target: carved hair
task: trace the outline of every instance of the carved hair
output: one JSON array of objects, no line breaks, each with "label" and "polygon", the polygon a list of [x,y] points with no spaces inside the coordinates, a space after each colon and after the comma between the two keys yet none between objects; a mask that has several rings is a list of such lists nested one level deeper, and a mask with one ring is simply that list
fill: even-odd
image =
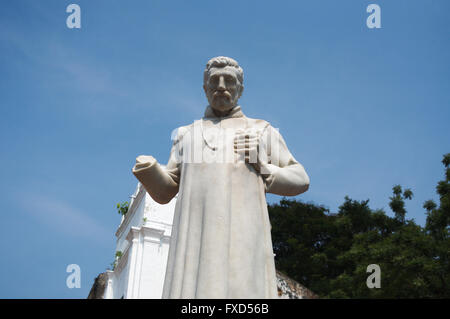
[{"label": "carved hair", "polygon": [[239,65],[237,61],[231,58],[222,56],[218,56],[220,57],[215,57],[211,59],[207,62],[206,67],[204,73],[204,83],[205,85],[207,81],[210,73],[211,68],[222,68],[227,66],[234,67],[236,72],[237,78],[239,80],[241,87],[243,84],[244,77],[243,70]]}]

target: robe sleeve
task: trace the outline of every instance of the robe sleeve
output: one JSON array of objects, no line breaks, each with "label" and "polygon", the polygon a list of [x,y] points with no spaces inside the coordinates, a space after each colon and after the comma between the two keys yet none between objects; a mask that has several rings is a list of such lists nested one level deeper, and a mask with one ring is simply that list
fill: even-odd
[{"label": "robe sleeve", "polygon": [[262,138],[266,156],[262,164],[261,174],[265,180],[265,186],[266,192],[284,196],[294,196],[302,193],[308,190],[310,181],[308,176],[304,168],[292,155],[288,149],[284,139],[278,131],[269,125],[264,131]]},{"label": "robe sleeve", "polygon": [[140,163],[136,163],[132,170],[133,173],[153,199],[160,204],[166,204],[178,193],[179,185],[180,167],[177,154],[178,150],[178,140],[175,140],[172,146],[168,163],[165,168],[159,164],[154,158]]}]

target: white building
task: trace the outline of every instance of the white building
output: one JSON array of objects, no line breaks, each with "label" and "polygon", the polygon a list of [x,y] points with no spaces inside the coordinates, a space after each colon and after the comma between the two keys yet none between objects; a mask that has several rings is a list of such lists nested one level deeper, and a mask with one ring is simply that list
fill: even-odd
[{"label": "white building", "polygon": [[176,197],[169,203],[165,205],[160,205],[153,200],[139,183],[129,205],[128,211],[122,219],[121,223],[116,232],[117,241],[116,252],[121,252],[122,256],[117,259],[114,271],[107,271],[107,284],[104,295],[104,299],[133,298],[161,298],[166,268]]},{"label": "white building", "polygon": [[[139,183],[129,205],[128,211],[122,219],[116,234],[117,239],[116,252],[120,252],[121,257],[116,259],[114,270],[100,274],[96,279],[88,298],[117,299],[123,298],[128,299],[160,299],[162,296],[174,211],[177,196],[169,204],[161,205],[155,202],[147,193],[140,183]],[[281,273],[277,272],[277,281],[280,298],[317,298],[314,294],[304,287]]]}]

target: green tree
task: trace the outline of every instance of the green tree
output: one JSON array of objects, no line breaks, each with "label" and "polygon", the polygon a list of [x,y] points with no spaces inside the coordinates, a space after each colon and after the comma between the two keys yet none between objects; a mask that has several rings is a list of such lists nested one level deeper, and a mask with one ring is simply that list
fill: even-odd
[{"label": "green tree", "polygon": [[436,191],[439,196],[440,202],[439,208],[434,201],[430,200],[426,201],[423,206],[427,211],[426,230],[437,240],[443,240],[448,239],[449,235],[450,215],[450,152],[444,156],[442,162],[446,168],[445,176],[445,180],[440,181],[436,187]]},{"label": "green tree", "polygon": [[129,204],[126,200],[125,202],[119,203],[117,203],[116,207],[119,214],[123,216],[125,216],[128,211],[129,205]]},{"label": "green tree", "polygon": [[413,194],[411,190],[407,188],[403,193],[402,191],[402,187],[399,185],[394,185],[393,190],[394,196],[390,197],[390,201],[391,200],[389,204],[390,208],[394,211],[396,220],[403,224],[405,223],[405,218],[406,212],[404,199],[412,199]]},{"label": "green tree", "polygon": [[[443,161],[446,168],[446,180],[438,182],[437,191],[440,197],[440,205],[428,200],[424,205],[427,211],[427,222],[424,228],[407,219],[405,200],[412,198],[413,192],[409,189],[403,190],[400,185],[395,185],[389,205],[396,217],[388,217],[383,210],[372,210],[368,205],[369,200],[357,201],[346,197],[338,212],[334,214],[324,207],[311,203],[282,199],[279,204],[268,205],[272,228],[272,235],[276,267],[324,298],[450,298],[449,284],[450,280],[449,255],[449,198],[450,154],[446,154]],[[365,281],[369,275],[366,271],[369,264],[378,264],[381,269],[381,288],[368,289]]]}]

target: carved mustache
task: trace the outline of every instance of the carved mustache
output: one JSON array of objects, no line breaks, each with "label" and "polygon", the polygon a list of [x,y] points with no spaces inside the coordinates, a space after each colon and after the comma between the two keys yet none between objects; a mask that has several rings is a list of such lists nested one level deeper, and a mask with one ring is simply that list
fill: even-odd
[{"label": "carved mustache", "polygon": [[231,94],[227,91],[215,91],[213,94],[213,98],[220,97],[225,97],[229,99],[231,99]]}]

